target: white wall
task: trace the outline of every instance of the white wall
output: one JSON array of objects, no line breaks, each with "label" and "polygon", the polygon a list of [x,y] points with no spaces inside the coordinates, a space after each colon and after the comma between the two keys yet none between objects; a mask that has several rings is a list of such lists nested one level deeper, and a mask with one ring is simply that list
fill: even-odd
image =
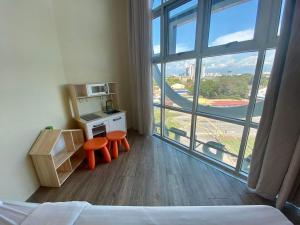
[{"label": "white wall", "polygon": [[24,1],[12,0],[2,1],[0,3],[0,31],[1,35],[0,42],[0,101],[1,105],[0,116],[0,151],[1,155],[0,160],[0,199],[13,199],[24,200],[38,187],[38,183],[30,161],[27,155],[31,145],[36,138],[40,130],[47,125],[53,125],[57,127],[65,126],[67,120],[64,110],[60,88],[66,81],[64,74],[61,55],[58,44],[58,38],[55,27],[55,20],[51,13],[52,8],[52,4],[50,0],[30,0]]},{"label": "white wall", "polygon": [[[120,108],[130,111],[128,71],[128,55],[127,22],[127,0],[79,0],[75,1],[71,0],[54,0],[54,5],[56,22],[59,35],[61,51],[63,56],[65,72],[68,82],[73,83],[105,81],[115,81],[120,82],[119,88],[121,93],[120,98]],[[130,126],[130,113],[129,111],[128,121]]]},{"label": "white wall", "polygon": [[0,200],[6,199],[15,200],[26,200],[38,187],[38,182],[31,161],[27,154],[39,131],[48,125],[52,125],[56,127],[65,127],[72,121],[65,103],[64,84],[91,81],[121,81],[121,106],[126,109],[130,109],[130,103],[128,95],[128,80],[126,7],[127,1],[113,0],[79,0],[75,1],[67,0],[0,0],[0,136]]}]

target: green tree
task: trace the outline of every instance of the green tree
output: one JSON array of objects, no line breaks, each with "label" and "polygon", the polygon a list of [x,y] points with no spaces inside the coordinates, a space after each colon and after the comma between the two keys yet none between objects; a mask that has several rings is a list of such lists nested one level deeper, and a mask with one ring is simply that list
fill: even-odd
[{"label": "green tree", "polygon": [[166,78],[167,83],[171,86],[172,85],[178,83],[182,83],[182,82],[178,77],[172,76],[170,76]]},{"label": "green tree", "polygon": [[253,76],[249,74],[238,75],[231,76],[225,75],[218,77],[212,77],[207,79],[203,79],[201,82],[201,89],[200,91],[202,96],[206,98],[214,99],[231,98],[236,99],[240,99],[247,98],[249,94],[249,88],[252,83]]},{"label": "green tree", "polygon": [[262,74],[260,82],[260,87],[264,88],[267,87],[269,80],[269,76],[265,74]]},{"label": "green tree", "polygon": [[214,98],[218,97],[218,92],[219,82],[215,80],[202,80],[201,89],[201,95],[206,98]]},{"label": "green tree", "polygon": [[187,90],[191,93],[193,93],[194,87],[194,81],[192,79],[188,79],[185,84],[184,84]]}]

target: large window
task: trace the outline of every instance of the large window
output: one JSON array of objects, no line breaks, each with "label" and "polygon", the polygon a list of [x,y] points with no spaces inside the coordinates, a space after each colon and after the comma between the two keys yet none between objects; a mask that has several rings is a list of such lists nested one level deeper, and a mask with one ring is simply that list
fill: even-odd
[{"label": "large window", "polygon": [[190,60],[185,60],[166,63],[165,82],[165,93],[167,93],[165,96],[165,105],[175,107],[183,108],[190,111],[192,110],[193,95],[194,91],[195,71],[195,66],[196,60],[192,59]]},{"label": "large window", "polygon": [[161,1],[162,0],[152,0],[152,9],[154,9],[158,7],[159,5],[160,7]]},{"label": "large window", "polygon": [[242,167],[242,171],[248,173],[250,168],[250,163],[252,155],[252,152],[256,136],[257,132],[257,129],[251,128],[249,133],[248,135],[246,148],[243,161]]},{"label": "large window", "polygon": [[[248,40],[252,40],[254,37],[256,18],[258,6],[258,0],[238,1],[232,1],[231,6],[229,2],[227,6],[226,3],[230,1],[228,1],[212,0],[211,13],[210,23],[209,38],[209,47],[212,46],[223,45],[232,42],[239,42]],[[224,7],[228,7],[227,9]]]},{"label": "large window", "polygon": [[259,123],[260,121],[261,116],[265,97],[269,81],[275,55],[275,49],[269,49],[271,50],[267,50],[265,54],[265,58],[263,66],[262,74],[261,74],[258,88],[256,98],[254,111],[252,119],[253,122]]},{"label": "large window", "polygon": [[161,77],[161,64],[154,64],[152,67],[152,69],[153,71],[158,70],[155,72],[153,72],[153,79],[152,83],[153,91],[153,103],[158,104],[162,103],[161,102],[161,82],[162,84]]},{"label": "large window", "polygon": [[159,107],[154,106],[154,110],[153,108],[154,114],[154,132],[157,134],[161,134],[161,108]]},{"label": "large window", "polygon": [[228,55],[216,56],[207,58],[203,58],[200,80],[200,85],[199,89],[200,93],[198,103],[200,105],[199,110],[205,112],[226,117],[245,119],[246,117],[252,86],[252,84],[256,66],[258,53],[256,52],[249,52],[245,53],[241,53]]},{"label": "large window", "polygon": [[158,135],[181,148],[244,178],[248,174],[257,131],[259,125],[272,68],[281,24],[284,0],[265,1],[261,0],[187,0],[153,1],[152,41],[153,45],[153,95],[155,135]]},{"label": "large window", "polygon": [[188,2],[173,9],[168,12],[169,39],[169,53],[172,54],[190,51],[193,51],[195,47],[196,27],[197,4],[197,0],[192,0]]},{"label": "large window", "polygon": [[197,116],[197,125],[195,135],[195,150],[200,152],[206,155],[222,162],[230,166],[235,167],[237,162],[237,158],[241,142],[243,130],[242,126],[231,123],[225,122],[219,120],[211,119],[205,117]]},{"label": "large window", "polygon": [[152,41],[153,51],[153,55],[159,55],[160,53],[160,17],[158,17],[152,20],[152,30],[153,28],[152,35]]},{"label": "large window", "polygon": [[167,109],[165,109],[165,120],[164,133],[164,137],[166,137],[188,147],[189,147],[190,141],[190,137],[191,119],[191,115],[186,113],[176,111]]}]

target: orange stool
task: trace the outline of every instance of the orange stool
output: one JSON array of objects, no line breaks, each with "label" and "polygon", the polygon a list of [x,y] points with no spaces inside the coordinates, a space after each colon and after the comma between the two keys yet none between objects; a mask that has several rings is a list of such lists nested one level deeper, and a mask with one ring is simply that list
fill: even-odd
[{"label": "orange stool", "polygon": [[105,162],[109,163],[110,161],[111,163],[111,158],[108,150],[106,146],[107,146],[107,139],[104,137],[98,137],[87,141],[84,145],[83,147],[86,153],[88,161],[89,169],[91,170],[95,168],[95,155],[94,151],[96,150],[100,150],[104,158]]},{"label": "orange stool", "polygon": [[128,134],[124,131],[114,131],[107,133],[107,135],[106,136],[108,140],[108,149],[110,150],[112,144],[112,158],[118,158],[118,145],[120,145],[122,143],[126,151],[129,151],[130,149],[130,147],[126,138],[126,134]]}]

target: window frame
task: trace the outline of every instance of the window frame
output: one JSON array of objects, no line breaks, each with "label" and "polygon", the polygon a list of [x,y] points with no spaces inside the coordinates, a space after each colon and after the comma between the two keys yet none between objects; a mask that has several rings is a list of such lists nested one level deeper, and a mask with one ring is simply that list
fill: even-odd
[{"label": "window frame", "polygon": [[[252,116],[255,106],[256,97],[263,68],[266,51],[269,49],[276,49],[278,40],[277,32],[279,24],[280,11],[281,7],[281,0],[267,1],[259,0],[258,4],[254,35],[253,39],[245,41],[229,43],[224,45],[214,46],[208,47],[209,30],[211,11],[211,1],[205,0],[198,0],[196,20],[196,28],[195,47],[194,51],[169,54],[168,49],[169,30],[168,21],[168,12],[177,7],[190,1],[188,0],[170,0],[162,2],[161,6],[151,11],[154,18],[160,15],[161,21],[161,48],[160,55],[152,58],[152,64],[161,63],[161,69],[162,80],[161,89],[161,104],[152,104],[161,108],[161,135],[153,134],[158,137],[174,145],[180,149],[206,161],[242,179],[246,179],[247,174],[241,170],[247,143],[248,135],[251,128],[258,129],[259,123],[252,122]],[[197,111],[201,73],[201,64],[203,58],[230,54],[234,54],[254,51],[258,52],[258,56],[250,94],[247,112],[245,120],[224,117]],[[205,117],[244,126],[236,167],[234,168],[195,151],[195,140],[196,120],[197,116]],[[192,59],[196,59],[195,72],[195,78],[192,111],[165,105],[165,81],[166,63],[183,60]],[[164,135],[165,125],[165,109],[192,114],[191,122],[190,143],[189,148],[169,139]]]},{"label": "window frame", "polygon": [[[166,50],[166,55],[169,57],[171,57],[175,55],[187,55],[195,53],[196,49],[196,45],[197,41],[196,37],[197,35],[197,28],[195,31],[195,37],[194,50],[182,52],[176,53],[170,53],[170,42],[169,44],[170,39],[169,20],[169,12],[193,0],[179,0],[181,1],[176,1],[172,4],[168,5],[165,10],[166,10],[166,14],[165,16],[166,20],[165,27],[167,39]],[[197,6],[196,12],[196,28],[197,26],[198,8],[198,4]],[[176,40],[175,43],[175,49],[176,47]],[[198,1],[200,0],[196,0]]]}]

